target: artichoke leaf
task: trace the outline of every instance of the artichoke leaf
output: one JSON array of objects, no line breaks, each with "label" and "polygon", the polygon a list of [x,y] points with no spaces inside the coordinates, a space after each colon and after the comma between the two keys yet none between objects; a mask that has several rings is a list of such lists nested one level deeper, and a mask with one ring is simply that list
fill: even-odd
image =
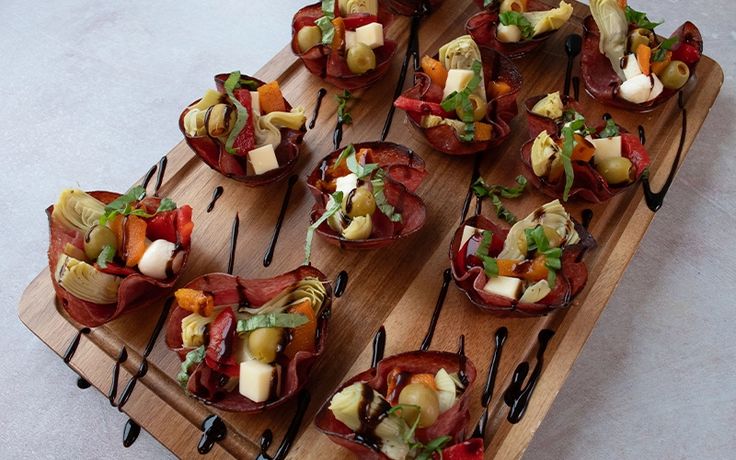
[{"label": "artichoke leaf", "polygon": [[[469,34],[459,37],[444,45],[439,50],[439,55],[440,61],[448,70],[455,69],[472,70],[473,63],[476,61],[482,62],[482,57],[479,47]],[[481,81],[474,93],[481,97],[483,101],[487,101],[483,71],[481,71]]]},{"label": "artichoke leaf", "polygon": [[498,256],[499,259],[524,260],[527,254],[525,230],[529,228],[534,228],[540,225],[548,227],[556,232],[560,236],[561,240],[560,247],[577,243],[580,239],[573,222],[565,209],[558,199],[545,204],[533,212],[525,218],[517,222],[510,230],[505,240],[503,249]]},{"label": "artichoke leaf", "polygon": [[625,56],[628,33],[628,22],[626,18],[625,12],[619,5],[618,0],[590,0],[590,7],[592,15],[600,31],[599,50],[602,54],[606,55],[611,63],[613,69],[621,79],[625,81],[625,76],[619,62]]},{"label": "artichoke leaf", "polygon": [[98,304],[111,304],[117,302],[117,295],[121,279],[119,277],[98,271],[91,265],[87,263],[63,254],[59,259],[54,275],[57,282],[60,286],[74,296],[86,301]]},{"label": "artichoke leaf", "polygon": [[52,212],[52,219],[57,220],[67,227],[86,233],[91,227],[98,224],[100,217],[104,214],[105,206],[102,202],[96,199],[82,190],[74,189],[65,189],[61,194]]}]

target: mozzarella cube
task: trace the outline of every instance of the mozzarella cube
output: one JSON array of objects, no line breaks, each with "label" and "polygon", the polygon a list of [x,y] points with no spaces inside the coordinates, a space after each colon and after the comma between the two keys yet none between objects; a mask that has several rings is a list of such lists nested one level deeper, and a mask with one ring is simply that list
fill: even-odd
[{"label": "mozzarella cube", "polygon": [[489,278],[483,289],[486,293],[494,294],[514,299],[518,299],[522,291],[522,281],[518,278],[502,276],[495,276],[490,278]]},{"label": "mozzarella cube", "polygon": [[449,69],[448,74],[443,93],[443,98],[456,91],[459,92],[463,90],[474,76],[474,71],[467,69]]},{"label": "mozzarella cube", "polygon": [[617,157],[621,157],[621,136],[616,136],[608,138],[589,139],[595,148],[594,159],[596,163],[597,163],[608,158]]},{"label": "mozzarella cube", "polygon": [[649,100],[652,87],[652,83],[649,76],[641,74],[627,80],[620,85],[618,94],[622,98],[633,103],[640,104]]},{"label": "mozzarella cube", "polygon": [[158,280],[162,280],[174,275],[180,270],[183,262],[184,252],[178,251],[175,244],[163,239],[159,239],[152,242],[146,249],[138,263],[138,269],[142,274]]},{"label": "mozzarella cube", "polygon": [[475,234],[479,233],[483,232],[482,231],[474,227],[468,225],[464,226],[464,227],[460,245],[460,248],[462,248],[468,240],[472,238]]},{"label": "mozzarella cube", "polygon": [[652,89],[649,96],[648,100],[650,101],[654,99],[660,95],[663,91],[664,87],[662,83],[656,74],[652,73],[650,76],[652,85]]},{"label": "mozzarella cube", "polygon": [[257,360],[252,360],[240,363],[239,390],[240,394],[257,403],[264,402],[270,399],[278,397],[280,393],[281,373],[281,367],[277,364],[272,365],[263,363]]},{"label": "mozzarella cube", "polygon": [[252,110],[254,114],[260,115],[261,113],[260,108],[259,93],[256,91],[250,91],[251,97]]},{"label": "mozzarella cube", "polygon": [[357,42],[363,43],[373,49],[383,46],[384,42],[383,27],[381,23],[373,22],[360,27],[356,28],[355,32],[356,34],[355,38]]},{"label": "mozzarella cube", "polygon": [[621,58],[621,67],[625,76],[626,80],[628,80],[642,74],[642,72],[635,54],[631,53]]},{"label": "mozzarella cube", "polygon": [[346,50],[348,50],[353,47],[357,42],[358,44],[357,37],[356,39],[357,33],[354,31],[346,31],[345,34],[345,40]]},{"label": "mozzarella cube", "polygon": [[249,151],[248,156],[249,162],[252,167],[255,174],[259,175],[278,168],[279,166],[274,149],[272,144],[265,144],[265,145]]},{"label": "mozzarella cube", "polygon": [[346,198],[349,193],[357,188],[358,177],[355,173],[351,173],[345,176],[339,177],[336,180],[336,192],[343,192],[343,198]]},{"label": "mozzarella cube", "polygon": [[515,25],[504,25],[498,22],[497,29],[497,37],[498,41],[505,43],[515,43],[520,41],[522,37],[521,31],[519,27]]}]

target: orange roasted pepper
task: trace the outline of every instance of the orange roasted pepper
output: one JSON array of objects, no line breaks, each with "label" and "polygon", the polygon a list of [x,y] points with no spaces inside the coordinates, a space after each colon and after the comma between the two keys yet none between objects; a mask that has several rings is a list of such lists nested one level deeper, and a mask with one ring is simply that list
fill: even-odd
[{"label": "orange roasted pepper", "polygon": [[178,306],[188,311],[207,317],[211,315],[214,309],[214,300],[212,296],[206,294],[202,291],[193,289],[182,288],[175,291],[175,296]]}]

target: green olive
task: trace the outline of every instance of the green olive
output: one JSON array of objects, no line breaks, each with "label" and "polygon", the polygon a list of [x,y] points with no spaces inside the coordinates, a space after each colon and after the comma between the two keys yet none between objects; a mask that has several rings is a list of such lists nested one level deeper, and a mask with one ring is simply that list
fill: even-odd
[{"label": "green olive", "polygon": [[[487,105],[477,94],[472,94],[468,97],[473,107],[473,115],[474,121],[480,121],[486,116],[487,112]],[[459,106],[456,110],[458,116],[462,121],[463,119],[464,110]]]},{"label": "green olive", "polygon": [[271,363],[276,360],[276,357],[282,345],[283,334],[284,330],[281,328],[260,328],[252,331],[248,337],[248,346],[250,351],[254,358],[264,363]]},{"label": "green olive", "polygon": [[84,249],[85,253],[89,259],[93,260],[97,258],[105,246],[111,246],[113,249],[117,249],[117,242],[115,234],[108,227],[100,225],[92,226],[85,236],[84,245]]},{"label": "green olive", "polygon": [[644,28],[637,28],[630,33],[628,38],[629,48],[629,52],[634,53],[640,44],[650,46],[653,37],[653,33],[649,30]]},{"label": "green olive", "polygon": [[605,178],[608,183],[614,185],[632,182],[632,163],[628,158],[622,157],[610,157],[596,163],[596,168],[601,175]]},{"label": "green olive", "polygon": [[682,88],[688,81],[690,74],[689,67],[684,62],[676,60],[672,60],[665,68],[662,72],[660,79],[664,87],[668,89],[675,90]]},{"label": "green olive", "polygon": [[362,74],[376,68],[376,57],[374,51],[368,46],[363,43],[356,43],[347,51],[347,64],[351,72],[358,74]]},{"label": "green olive", "polygon": [[321,42],[322,38],[322,34],[320,28],[316,26],[305,26],[300,29],[297,33],[297,39],[299,47],[302,53],[307,51]]},{"label": "green olive", "polygon": [[376,203],[372,192],[365,187],[359,187],[349,194],[348,194],[347,199],[343,200],[342,205],[343,214],[344,213],[351,218],[353,218],[360,216],[372,215],[376,208]]},{"label": "green olive", "polygon": [[403,388],[399,396],[399,404],[411,406],[418,406],[419,409],[412,407],[406,407],[401,410],[401,417],[411,426],[416,420],[418,414],[419,418],[418,428],[423,428],[428,427],[435,423],[439,415],[439,400],[436,392],[423,383],[413,383],[408,385]]}]

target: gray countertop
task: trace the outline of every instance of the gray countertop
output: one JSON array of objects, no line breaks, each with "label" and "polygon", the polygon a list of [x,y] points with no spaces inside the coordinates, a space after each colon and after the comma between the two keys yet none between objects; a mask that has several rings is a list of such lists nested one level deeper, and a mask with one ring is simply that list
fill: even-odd
[{"label": "gray countertop", "polygon": [[[76,184],[84,189],[124,190],[182,138],[175,124],[181,109],[211,81],[212,74],[223,69],[258,69],[290,40],[290,18],[303,2],[295,0],[110,2],[78,0],[32,2],[4,0],[0,17],[0,111],[3,166],[2,183],[6,195],[0,202],[6,230],[0,234],[1,264],[0,288],[9,320],[1,339],[3,370],[0,374],[0,458],[159,458],[172,455],[144,432],[133,446],[124,450],[121,441],[125,417],[112,409],[99,391],[77,391],[74,374],[17,320],[17,305],[23,289],[46,264],[47,228],[43,209],[55,200],[61,188]],[[736,3],[729,0],[657,1],[637,0],[633,6],[648,11],[651,18],[667,18],[659,33],[667,34],[688,18],[703,30],[706,53],[720,63],[726,75],[722,92],[691,150],[667,198],[560,393],[530,446],[525,458],[730,458],[736,450],[736,270],[733,257],[736,222],[736,108],[734,73]]]}]

